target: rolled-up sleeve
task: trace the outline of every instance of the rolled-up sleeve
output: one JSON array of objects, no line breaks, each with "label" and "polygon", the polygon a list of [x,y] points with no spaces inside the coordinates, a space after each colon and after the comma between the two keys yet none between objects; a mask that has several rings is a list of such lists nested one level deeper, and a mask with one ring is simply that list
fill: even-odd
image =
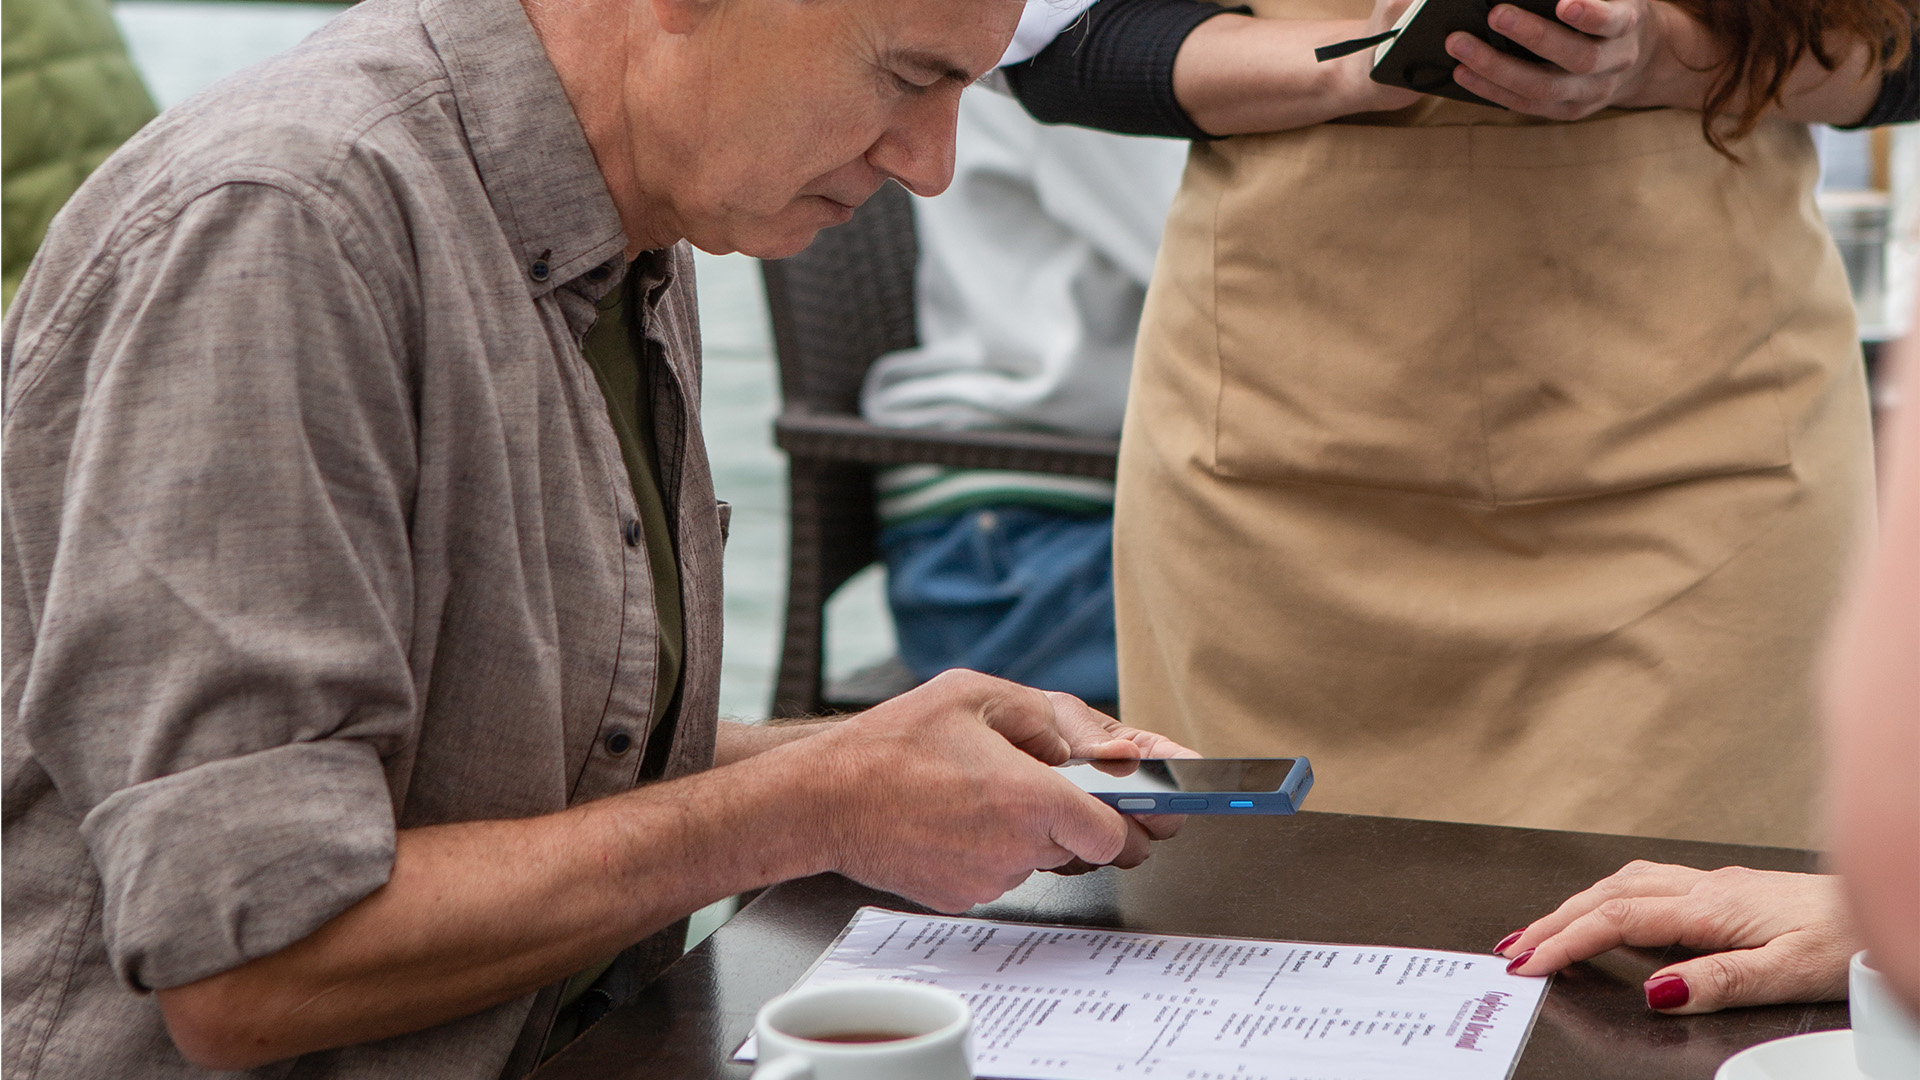
[{"label": "rolled-up sleeve", "polygon": [[159,988],[184,984],[280,950],[385,882],[393,857],[394,835],[388,789],[375,753],[365,741],[330,739],[281,747],[202,765],[118,790],[88,812],[80,828],[102,878],[106,935],[118,972],[132,985]]},{"label": "rolled-up sleeve", "polygon": [[10,377],[9,425],[32,424],[78,409],[70,445],[9,461],[9,518],[25,559],[44,560],[44,593],[31,597],[33,640],[19,711],[32,754],[76,819],[101,881],[103,934],[114,970],[134,988],[163,988],[195,981],[286,948],[382,885],[392,869],[397,791],[418,727],[408,513],[417,480],[409,372],[390,334],[390,309],[353,265],[352,246],[321,202],[265,183],[235,183],[205,191],[101,261],[107,280],[67,340],[41,339]]}]

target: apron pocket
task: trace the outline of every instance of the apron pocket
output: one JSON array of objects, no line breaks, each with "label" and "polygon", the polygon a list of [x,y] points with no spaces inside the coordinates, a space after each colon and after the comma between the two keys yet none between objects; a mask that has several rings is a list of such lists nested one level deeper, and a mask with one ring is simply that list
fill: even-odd
[{"label": "apron pocket", "polygon": [[1205,241],[1211,251],[1219,362],[1213,469],[1222,476],[1359,485],[1501,503],[1573,497],[1787,465],[1791,457],[1772,335],[1811,306],[1827,318],[1835,283],[1820,281],[1831,246],[1810,205],[1817,166],[1803,128],[1771,124],[1740,146],[1745,166],[1720,157],[1700,139],[1695,115],[1670,110],[1564,125],[1390,129],[1339,124],[1219,143],[1196,151],[1188,183],[1217,183],[1218,210]]}]

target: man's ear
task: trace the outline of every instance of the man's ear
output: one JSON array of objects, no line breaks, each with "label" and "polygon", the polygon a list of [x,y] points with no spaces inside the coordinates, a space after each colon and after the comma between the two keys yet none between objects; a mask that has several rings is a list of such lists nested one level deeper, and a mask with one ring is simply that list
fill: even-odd
[{"label": "man's ear", "polygon": [[683,35],[693,32],[707,19],[722,0],[648,0],[652,7],[656,21],[661,28],[670,34]]}]

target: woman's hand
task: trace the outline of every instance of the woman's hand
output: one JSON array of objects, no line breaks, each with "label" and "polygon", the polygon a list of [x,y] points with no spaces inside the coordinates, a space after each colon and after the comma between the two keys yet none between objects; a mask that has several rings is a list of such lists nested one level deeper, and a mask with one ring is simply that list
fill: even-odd
[{"label": "woman's hand", "polygon": [[1833,876],[1762,871],[1733,867],[1709,871],[1637,860],[1563,903],[1556,911],[1500,943],[1495,952],[1513,958],[1509,972],[1541,976],[1622,945],[1649,947],[1679,945],[1710,953],[1656,971],[1644,984],[1649,1007],[1670,1014],[1706,1013],[1730,1007],[1786,1002],[1839,1000],[1846,997],[1849,959],[1859,947],[1847,923],[1839,880]]},{"label": "woman's hand", "polygon": [[[1414,91],[1372,81],[1371,74],[1373,62],[1380,49],[1387,47],[1383,44],[1329,63],[1339,65],[1349,85],[1347,92],[1351,97],[1349,113],[1394,111],[1414,105],[1425,96]],[[1393,29],[1413,0],[1375,0],[1374,6],[1361,37],[1371,36]]]},{"label": "woman's hand", "polygon": [[1500,52],[1471,34],[1455,33],[1448,38],[1448,52],[1461,62],[1454,79],[1467,90],[1516,111],[1566,121],[1577,120],[1609,107],[1646,107],[1687,102],[1697,108],[1704,98],[1717,56],[1705,29],[1689,16],[1660,0],[1560,0],[1556,22],[1507,3],[1494,7],[1489,15],[1489,27],[1543,58],[1545,65]]}]

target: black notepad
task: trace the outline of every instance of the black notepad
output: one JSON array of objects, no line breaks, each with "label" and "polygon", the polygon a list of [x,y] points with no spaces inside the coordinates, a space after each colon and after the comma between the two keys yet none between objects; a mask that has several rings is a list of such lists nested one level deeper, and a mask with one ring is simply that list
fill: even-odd
[{"label": "black notepad", "polygon": [[1458,63],[1445,49],[1446,38],[1455,31],[1468,32],[1504,52],[1539,63],[1539,57],[1509,39],[1492,31],[1487,22],[1488,13],[1498,2],[1505,2],[1553,20],[1558,0],[1415,0],[1396,25],[1397,35],[1377,48],[1371,74],[1373,81],[1476,104],[1493,104],[1461,87],[1452,77]]}]

